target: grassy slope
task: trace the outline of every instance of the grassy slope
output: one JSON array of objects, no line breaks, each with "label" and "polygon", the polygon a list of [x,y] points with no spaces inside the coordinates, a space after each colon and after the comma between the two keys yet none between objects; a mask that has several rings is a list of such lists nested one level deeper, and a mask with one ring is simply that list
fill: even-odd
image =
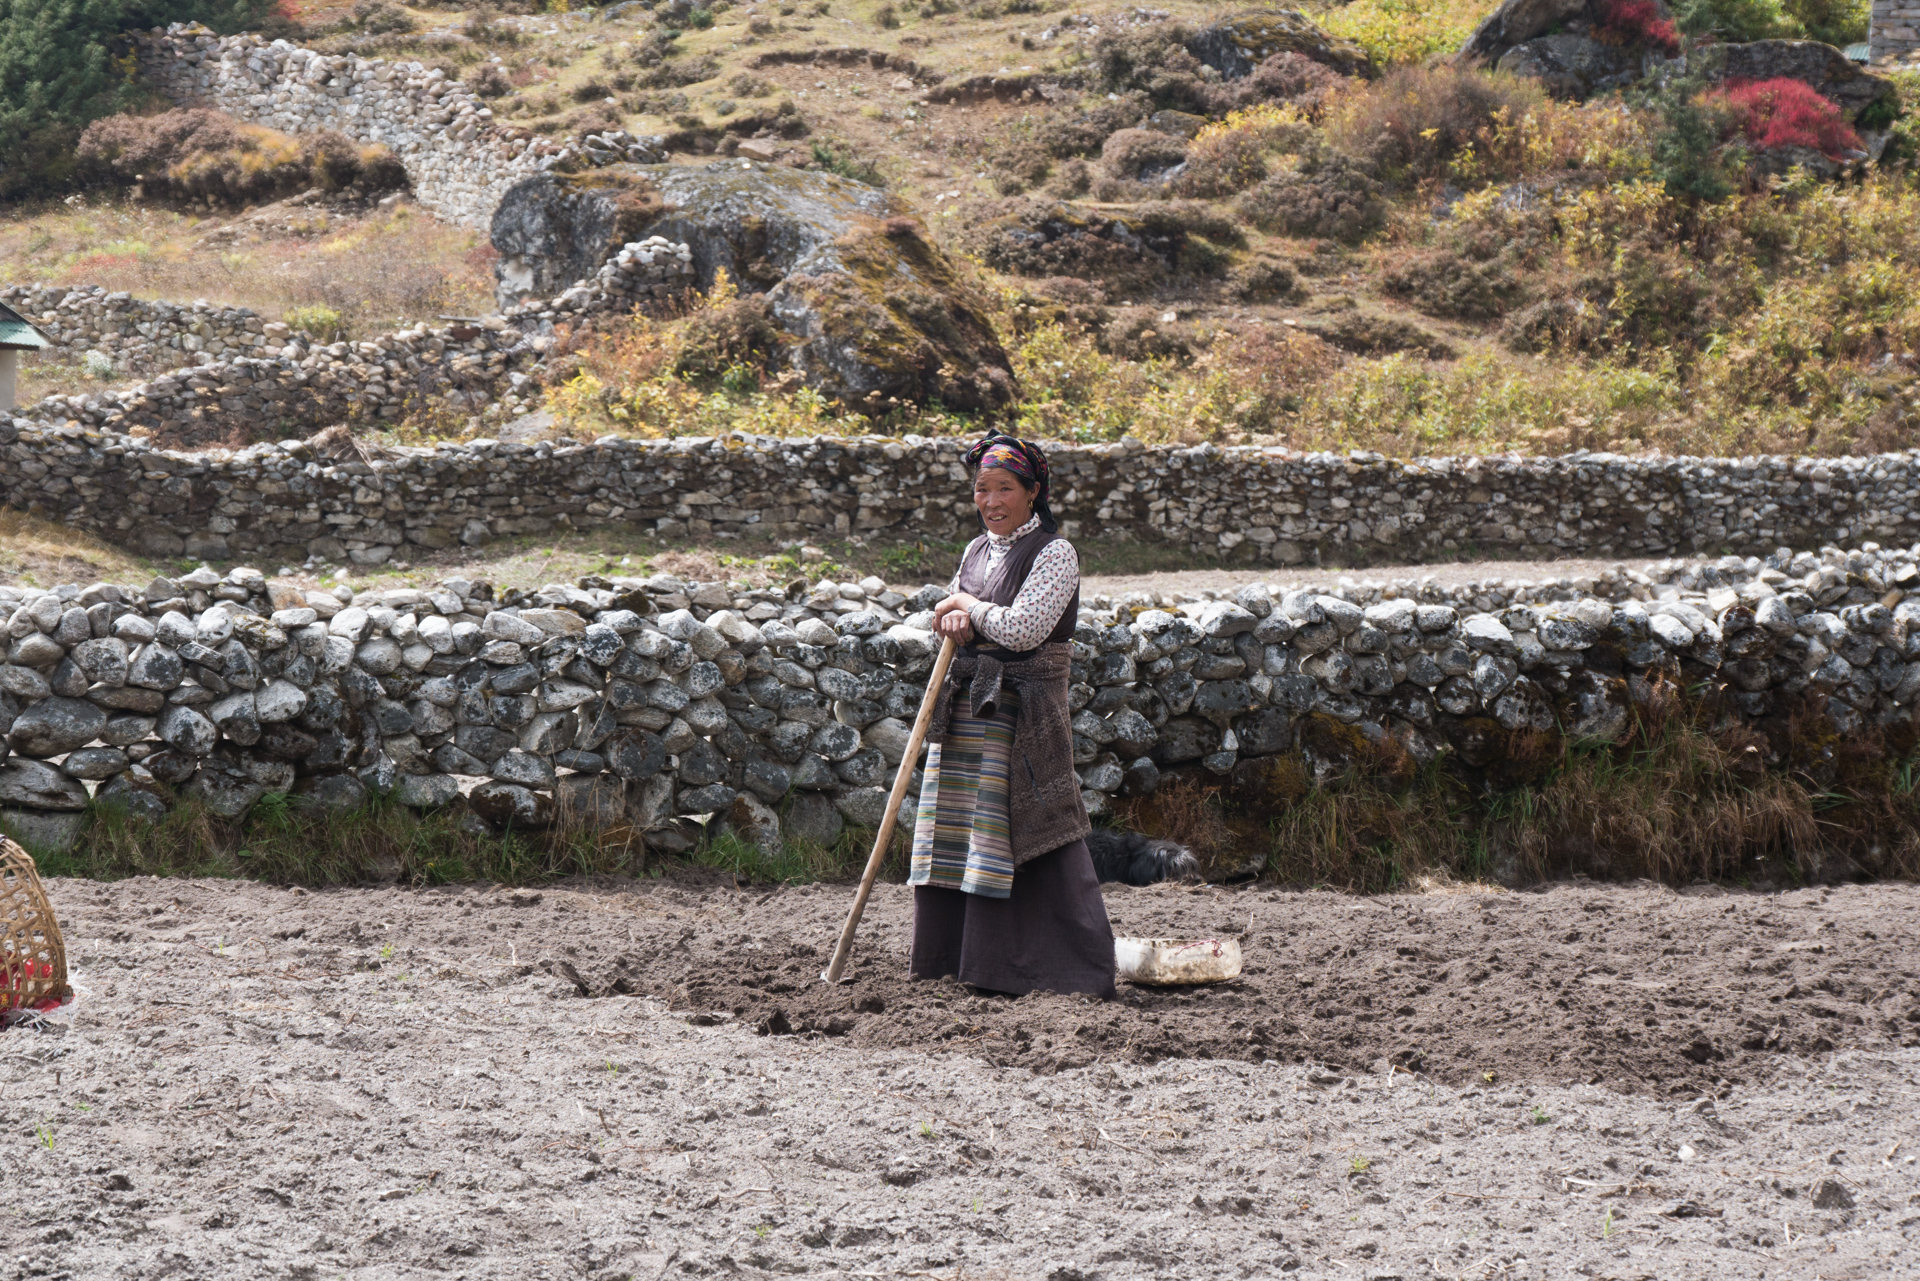
[{"label": "grassy slope", "polygon": [[[1026,396],[1018,427],[1045,436],[1244,441],[1411,452],[1622,450],[1837,453],[1903,446],[1909,433],[1894,402],[1911,389],[1912,365],[1876,363],[1920,338],[1915,199],[1899,178],[1845,191],[1790,187],[1691,212],[1649,187],[1649,119],[1601,106],[1541,109],[1495,149],[1438,157],[1392,178],[1385,224],[1355,245],[1241,229],[1242,242],[1215,244],[1216,269],[1109,287],[1102,319],[1129,329],[1127,341],[1050,323],[1061,311],[1031,280],[972,267],[992,298]],[[463,8],[399,9],[415,30],[377,35],[333,27],[352,7],[320,0],[302,6],[313,45],[437,63],[474,84],[497,62],[499,119],[558,137],[619,124],[635,132],[709,136],[786,104],[806,123],[805,137],[780,140],[781,163],[810,163],[817,145],[872,171],[924,214],[936,237],[965,255],[979,212],[1008,190],[1011,147],[1104,100],[926,106],[890,72],[859,66],[750,65],[765,52],[850,46],[906,56],[951,80],[984,73],[1088,71],[1067,19],[1135,12],[1110,0],[1069,8],[981,3],[948,12],[863,0],[737,5],[682,30],[664,62],[639,58],[660,25],[645,10],[611,23],[587,12],[500,16]],[[351,218],[295,231],[151,208],[54,209],[0,214],[0,278],[100,283],[149,295],[242,302],[272,313],[319,303],[348,314],[356,330],[484,305],[489,250],[420,214]],[[876,425],[782,390],[751,367],[722,384],[676,378],[677,328],[644,325],[619,340],[586,344],[580,366],[589,375],[559,401],[573,434],[856,431]],[[1414,59],[1452,46],[1490,5],[1479,0],[1356,0],[1321,16],[1385,58]],[[1592,331],[1531,356],[1502,341],[1503,315],[1575,287],[1598,308]],[[1451,348],[1450,360],[1382,350],[1356,355],[1302,334],[1359,326]],[[1278,301],[1247,301],[1222,276],[1259,259],[1286,266],[1302,289]],[[972,431],[977,423],[932,412],[878,424],[883,430]],[[1133,217],[1163,207],[1138,189],[1104,206],[1095,191],[1082,208]],[[71,367],[30,369],[26,395],[85,383]],[[1196,26],[1228,9],[1176,1],[1164,12]],[[1511,288],[1491,311],[1471,294],[1494,276]],[[401,431],[403,441],[462,428],[430,418]],[[1600,181],[1585,193],[1565,188],[1573,169]],[[1063,165],[1024,194],[1047,198]],[[1515,215],[1503,191],[1528,193]]]}]

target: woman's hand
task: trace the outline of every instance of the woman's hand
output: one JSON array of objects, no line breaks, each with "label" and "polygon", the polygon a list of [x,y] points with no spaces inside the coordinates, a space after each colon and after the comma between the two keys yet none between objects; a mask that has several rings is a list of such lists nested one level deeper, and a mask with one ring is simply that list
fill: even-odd
[{"label": "woman's hand", "polygon": [[934,630],[938,635],[951,637],[958,643],[963,643],[971,639],[973,631],[968,612],[973,606],[980,603],[977,598],[965,593],[956,593],[938,603],[935,608]]}]

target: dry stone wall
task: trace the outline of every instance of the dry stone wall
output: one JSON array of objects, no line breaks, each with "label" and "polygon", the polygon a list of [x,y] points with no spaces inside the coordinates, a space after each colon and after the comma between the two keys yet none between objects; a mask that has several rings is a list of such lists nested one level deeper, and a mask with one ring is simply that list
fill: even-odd
[{"label": "dry stone wall", "polygon": [[402,160],[418,201],[452,223],[485,230],[503,192],[516,182],[553,165],[560,149],[547,141],[496,125],[491,111],[466,86],[416,62],[392,62],[349,55],[330,56],[250,34],[221,38],[192,23],[147,32],[137,43],[143,80],[178,104],[210,106],[236,117],[292,134],[329,128],[362,143],[385,145]]},{"label": "dry stone wall", "polygon": [[[242,567],[224,576],[208,569],[147,584],[0,590],[7,653],[0,667],[0,821],[40,846],[73,841],[96,801],[155,820],[185,797],[233,819],[273,791],[343,810],[381,794],[421,809],[456,807],[465,821],[492,827],[632,823],[656,849],[677,853],[722,828],[769,847],[791,837],[831,845],[846,825],[876,826],[933,658],[932,584],[908,598],[874,580],[749,591],[670,578],[584,581],[507,594],[466,580],[365,594],[304,589]],[[1497,751],[1501,731],[1534,730],[1605,740],[1622,734],[1635,689],[1657,674],[1724,690],[1735,713],[1754,722],[1802,713],[1812,695],[1841,732],[1913,722],[1920,688],[1919,550],[1867,547],[1857,551],[1664,566],[1659,576],[1610,574],[1559,601],[1475,609],[1457,591],[1363,588],[1316,594],[1253,581],[1233,594],[1085,601],[1071,647],[1074,763],[1096,816],[1119,794],[1150,794],[1168,769],[1230,777],[1299,746],[1317,775],[1310,721],[1378,740],[1393,734],[1418,758]]]},{"label": "dry stone wall", "polygon": [[1920,4],[1912,0],[1872,0],[1869,39],[1869,61],[1875,65],[1912,65],[1920,62]]},{"label": "dry stone wall", "polygon": [[[275,434],[296,436],[350,421],[388,420],[441,403],[468,413],[519,412],[532,369],[552,346],[557,324],[576,330],[606,316],[657,308],[691,289],[693,272],[691,249],[657,236],[623,246],[590,280],[580,282],[554,299],[528,300],[502,313],[441,326],[418,325],[366,341],[317,344],[280,322],[265,322],[247,309],[175,308],[163,303],[143,303],[99,290],[21,290],[32,305],[62,296],[55,308],[41,311],[72,344],[131,329],[139,338],[138,357],[169,372],[128,388],[46,398],[27,412],[42,421],[73,421],[159,435],[171,443],[203,444]],[[166,363],[168,351],[194,354],[195,364]]]},{"label": "dry stone wall", "polygon": [[[377,564],[408,543],[437,548],[505,535],[610,526],[674,537],[965,539],[977,529],[961,459],[964,442],[947,438],[620,438],[516,444],[487,439],[392,450],[390,457],[334,461],[297,439],[226,452],[169,452],[125,431],[134,424],[188,424],[193,430],[332,421],[346,414],[392,417],[430,368],[435,386],[513,405],[547,339],[499,318],[484,325],[407,331],[372,344],[338,345],[294,360],[242,358],[172,374],[126,393],[47,399],[26,417],[0,423],[0,501],[157,554],[286,560],[316,556]],[[1455,560],[1486,556],[1653,556],[1695,552],[1767,554],[1777,548],[1920,539],[1920,457],[1691,459],[1597,455],[1417,459],[1293,452],[1275,448],[1148,447],[1125,443],[1054,448],[1055,508],[1071,538],[1150,541],[1250,565]]]},{"label": "dry stone wall", "polygon": [[53,342],[52,356],[98,364],[99,375],[124,374],[147,376],[239,355],[273,356],[280,355],[292,332],[285,324],[270,321],[250,309],[213,305],[201,300],[187,305],[138,299],[125,292],[109,292],[102,287],[16,285],[0,287],[0,299],[31,321]]}]

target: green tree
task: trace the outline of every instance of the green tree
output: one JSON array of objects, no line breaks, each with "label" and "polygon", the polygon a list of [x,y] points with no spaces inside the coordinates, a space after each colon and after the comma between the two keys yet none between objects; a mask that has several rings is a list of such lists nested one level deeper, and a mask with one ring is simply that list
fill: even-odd
[{"label": "green tree", "polygon": [[1780,0],[1679,0],[1672,8],[1680,31],[1693,36],[1712,36],[1729,42],[1744,42],[1773,38],[1793,38],[1802,34],[1798,23],[1783,10]]},{"label": "green tree", "polygon": [[1728,177],[1722,138],[1722,123],[1698,98],[1702,83],[1690,78],[1666,84],[1655,102],[1663,123],[1652,142],[1653,172],[1662,180],[1669,195],[1708,202],[1724,199],[1734,188]]},{"label": "green tree", "polygon": [[1784,0],[1784,7],[1789,17],[1796,21],[1807,38],[1840,47],[1868,40],[1870,0]]},{"label": "green tree", "polygon": [[1812,39],[1840,47],[1867,39],[1870,0],[1675,0],[1673,11],[1680,30],[1692,36],[1712,36],[1732,43],[1773,38]]},{"label": "green tree", "polygon": [[59,181],[71,166],[71,144],[78,131],[92,120],[124,109],[139,97],[123,40],[125,33],[177,21],[199,21],[224,34],[254,26],[278,11],[278,0],[0,0],[0,195],[19,195],[50,181]]}]

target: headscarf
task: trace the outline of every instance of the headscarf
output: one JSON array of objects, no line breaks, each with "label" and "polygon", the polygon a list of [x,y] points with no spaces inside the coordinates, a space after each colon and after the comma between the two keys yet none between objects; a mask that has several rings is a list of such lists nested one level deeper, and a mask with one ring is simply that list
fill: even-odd
[{"label": "headscarf", "polygon": [[1057,532],[1057,524],[1048,506],[1050,490],[1050,471],[1044,453],[1036,446],[991,428],[989,434],[970,448],[966,456],[966,465],[973,471],[995,468],[1006,469],[1035,491],[1034,512],[1040,519],[1043,528],[1049,532]]}]

